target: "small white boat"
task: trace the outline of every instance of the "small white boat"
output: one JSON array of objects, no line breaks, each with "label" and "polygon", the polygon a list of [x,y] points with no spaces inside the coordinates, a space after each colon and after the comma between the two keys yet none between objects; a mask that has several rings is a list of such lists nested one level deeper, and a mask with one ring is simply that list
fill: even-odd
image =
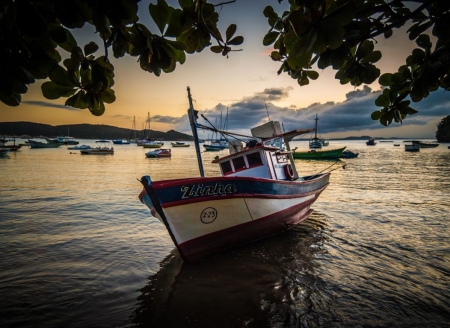
[{"label": "small white boat", "polygon": [[176,142],[171,142],[172,147],[189,147],[190,145],[191,144],[187,144],[183,142],[178,142],[178,141]]},{"label": "small white boat", "polygon": [[0,148],[0,157],[6,156],[11,150],[10,148]]},{"label": "small white boat", "polygon": [[142,147],[145,148],[161,148],[164,144],[163,142],[157,141],[146,141],[142,142]]},{"label": "small white boat", "polygon": [[130,143],[128,140],[124,139],[116,139],[111,141],[114,142],[112,143],[119,145],[131,144]]},{"label": "small white boat", "polygon": [[48,142],[43,142],[35,140],[29,139],[29,144],[31,149],[44,148],[57,148],[61,146],[63,145],[60,143],[54,142],[56,143]]},{"label": "small white boat", "polygon": [[433,142],[428,142],[416,140],[412,140],[412,143],[420,146],[420,148],[435,148],[439,146],[439,143]]},{"label": "small white boat", "polygon": [[85,149],[80,150],[80,154],[85,155],[110,155],[114,154],[114,149],[115,148],[106,146],[106,143],[110,141],[103,142],[104,144],[105,145],[97,147]]},{"label": "small white boat", "polygon": [[315,132],[314,137],[310,139],[309,144],[309,148],[312,149],[321,149],[323,145],[322,140],[317,136],[318,120],[318,116],[316,113],[315,124]]},{"label": "small white boat", "polygon": [[[220,251],[257,240],[284,231],[290,227],[308,218],[312,211],[311,207],[328,185],[331,172],[322,172],[312,175],[300,177],[296,170],[289,143],[296,136],[313,131],[313,129],[296,130],[285,133],[280,129],[268,129],[276,126],[273,121],[266,123],[262,130],[270,132],[265,135],[255,133],[255,129],[251,129],[252,137],[235,134],[229,146],[229,153],[222,157],[216,156],[212,163],[219,166],[222,175],[205,177],[197,131],[198,127],[232,137],[232,132],[214,130],[210,127],[202,125],[196,121],[190,91],[188,87],[189,110],[188,114],[194,137],[200,176],[193,176],[168,180],[152,181],[150,176],[142,176],[141,181],[144,188],[138,197],[150,210],[151,214],[160,220],[166,227],[183,260],[190,262]],[[241,141],[242,137],[251,139],[256,142],[250,142],[244,147]]]},{"label": "small white boat", "polygon": [[79,150],[88,149],[92,149],[92,147],[88,145],[83,144],[83,145],[78,146],[78,145],[66,148],[69,150]]},{"label": "small white boat", "polygon": [[218,151],[226,149],[228,147],[226,143],[221,141],[213,141],[215,142],[206,143],[202,144],[205,149],[205,151]]},{"label": "small white boat", "polygon": [[377,145],[376,144],[375,138],[370,138],[366,143],[366,145],[371,146]]}]

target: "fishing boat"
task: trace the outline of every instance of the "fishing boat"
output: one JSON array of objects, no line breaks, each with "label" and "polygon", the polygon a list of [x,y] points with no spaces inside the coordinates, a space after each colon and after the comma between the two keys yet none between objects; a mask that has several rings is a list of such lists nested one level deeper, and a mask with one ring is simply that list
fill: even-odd
[{"label": "fishing boat", "polygon": [[147,158],[164,158],[171,157],[171,149],[160,148],[148,152],[145,154]]},{"label": "fishing boat", "polygon": [[2,148],[4,147],[0,148],[0,157],[3,157],[7,155],[11,150],[10,148]]},{"label": "fishing boat", "polygon": [[321,149],[323,145],[321,139],[317,137],[318,121],[318,116],[316,113],[315,124],[314,137],[310,139],[309,144],[309,148],[312,149]]},{"label": "fishing boat", "polygon": [[185,144],[187,143],[176,141],[178,142],[171,142],[172,147],[188,147],[191,145],[189,144]]},{"label": "fishing boat", "polygon": [[228,146],[226,142],[222,141],[213,141],[211,142],[202,144],[206,152],[207,151],[220,151],[226,149]]},{"label": "fishing boat", "polygon": [[371,146],[377,145],[376,144],[375,140],[374,138],[370,138],[366,143],[366,145]]},{"label": "fishing boat", "polygon": [[433,142],[427,142],[415,140],[412,140],[412,143],[420,146],[420,148],[434,148],[439,146],[439,143]]},{"label": "fishing boat", "polygon": [[150,141],[146,140],[142,142],[141,146],[144,148],[161,148],[164,144],[165,143],[158,141],[154,140]]},{"label": "fishing boat", "polygon": [[420,151],[420,145],[412,143],[413,144],[405,144],[405,151],[412,152],[416,152]]},{"label": "fishing boat", "polygon": [[[1,138],[0,141],[0,148],[8,148],[13,152],[19,150],[22,146],[21,144],[17,145],[16,145],[15,141],[15,137],[11,137],[13,138]],[[6,143],[11,142],[12,140],[13,144],[8,144]]]},{"label": "fishing boat", "polygon": [[[181,256],[186,262],[193,262],[214,253],[263,238],[284,231],[290,227],[308,218],[312,211],[311,206],[328,185],[331,172],[326,172],[300,177],[297,172],[289,145],[294,137],[313,131],[313,129],[295,130],[286,133],[282,132],[279,122],[269,121],[262,126],[251,129],[251,136],[235,134],[228,131],[215,131],[232,138],[237,138],[229,143],[229,152],[222,157],[216,156],[212,163],[219,166],[221,175],[205,177],[197,132],[198,128],[214,131],[212,127],[197,123],[197,111],[194,111],[192,98],[189,87],[187,87],[189,104],[188,115],[195,142],[195,146],[200,176],[190,176],[183,178],[153,181],[150,176],[143,176],[140,180],[144,188],[139,195],[140,201],[148,207],[152,215],[159,219],[165,226]],[[245,145],[238,138],[250,139]]]},{"label": "fishing boat", "polygon": [[349,158],[354,158],[358,157],[359,153],[356,153],[349,150],[344,150],[340,156],[340,158],[348,159]]},{"label": "fishing boat", "polygon": [[[59,136],[55,138],[45,138],[48,143],[58,143],[62,145],[75,145],[79,144],[79,140],[78,142],[74,137],[70,137],[68,132],[68,135],[66,136]],[[69,128],[68,131],[69,133]]]},{"label": "fishing boat", "polygon": [[313,149],[306,151],[297,151],[297,147],[293,149],[293,154],[292,154],[294,159],[339,159],[342,154],[346,148],[346,147],[328,150],[319,150]]},{"label": "fishing boat", "polygon": [[93,148],[80,150],[80,154],[85,155],[113,155],[114,153],[114,148],[112,147],[95,147]]},{"label": "fishing boat", "polygon": [[92,147],[88,145],[82,144],[84,145],[77,145],[66,148],[69,150],[77,150],[92,149]]},{"label": "fishing boat", "polygon": [[44,148],[57,148],[63,145],[61,143],[45,142],[29,139],[29,145],[31,149]]}]

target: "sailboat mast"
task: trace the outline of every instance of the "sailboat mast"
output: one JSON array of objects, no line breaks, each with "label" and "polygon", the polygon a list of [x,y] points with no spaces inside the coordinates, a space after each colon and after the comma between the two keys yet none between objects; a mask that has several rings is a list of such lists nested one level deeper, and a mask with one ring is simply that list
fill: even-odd
[{"label": "sailboat mast", "polygon": [[318,118],[318,114],[316,114],[315,123],[315,139],[317,139],[317,134],[318,120],[319,120]]},{"label": "sailboat mast", "polygon": [[200,174],[201,177],[204,177],[204,169],[203,167],[201,154],[199,140],[197,131],[196,116],[193,106],[192,99],[190,92],[190,88],[188,87],[187,86],[189,104],[188,115],[192,132],[193,134],[195,144],[196,152],[198,163]]}]

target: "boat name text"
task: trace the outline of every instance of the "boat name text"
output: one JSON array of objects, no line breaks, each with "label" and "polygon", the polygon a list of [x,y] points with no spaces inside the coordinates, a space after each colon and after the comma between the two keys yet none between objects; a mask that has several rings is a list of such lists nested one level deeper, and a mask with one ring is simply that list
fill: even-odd
[{"label": "boat name text", "polygon": [[214,185],[204,186],[200,183],[201,184],[185,185],[181,186],[181,191],[183,192],[182,199],[201,196],[207,196],[227,194],[232,194],[237,192],[237,189],[235,185],[231,184],[224,185],[217,183]]}]

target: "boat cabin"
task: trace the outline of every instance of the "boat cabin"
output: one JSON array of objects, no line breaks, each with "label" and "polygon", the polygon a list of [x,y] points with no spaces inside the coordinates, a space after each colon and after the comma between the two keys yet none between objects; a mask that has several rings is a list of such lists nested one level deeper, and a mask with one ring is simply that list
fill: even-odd
[{"label": "boat cabin", "polygon": [[294,180],[299,177],[295,169],[294,162],[289,146],[289,142],[295,136],[306,132],[303,130],[296,130],[282,134],[276,123],[271,121],[264,126],[252,129],[253,138],[248,141],[244,148],[242,142],[238,140],[230,142],[229,147],[229,155],[220,158],[216,157],[211,163],[219,164],[223,176],[234,176],[255,177],[280,180]]}]

